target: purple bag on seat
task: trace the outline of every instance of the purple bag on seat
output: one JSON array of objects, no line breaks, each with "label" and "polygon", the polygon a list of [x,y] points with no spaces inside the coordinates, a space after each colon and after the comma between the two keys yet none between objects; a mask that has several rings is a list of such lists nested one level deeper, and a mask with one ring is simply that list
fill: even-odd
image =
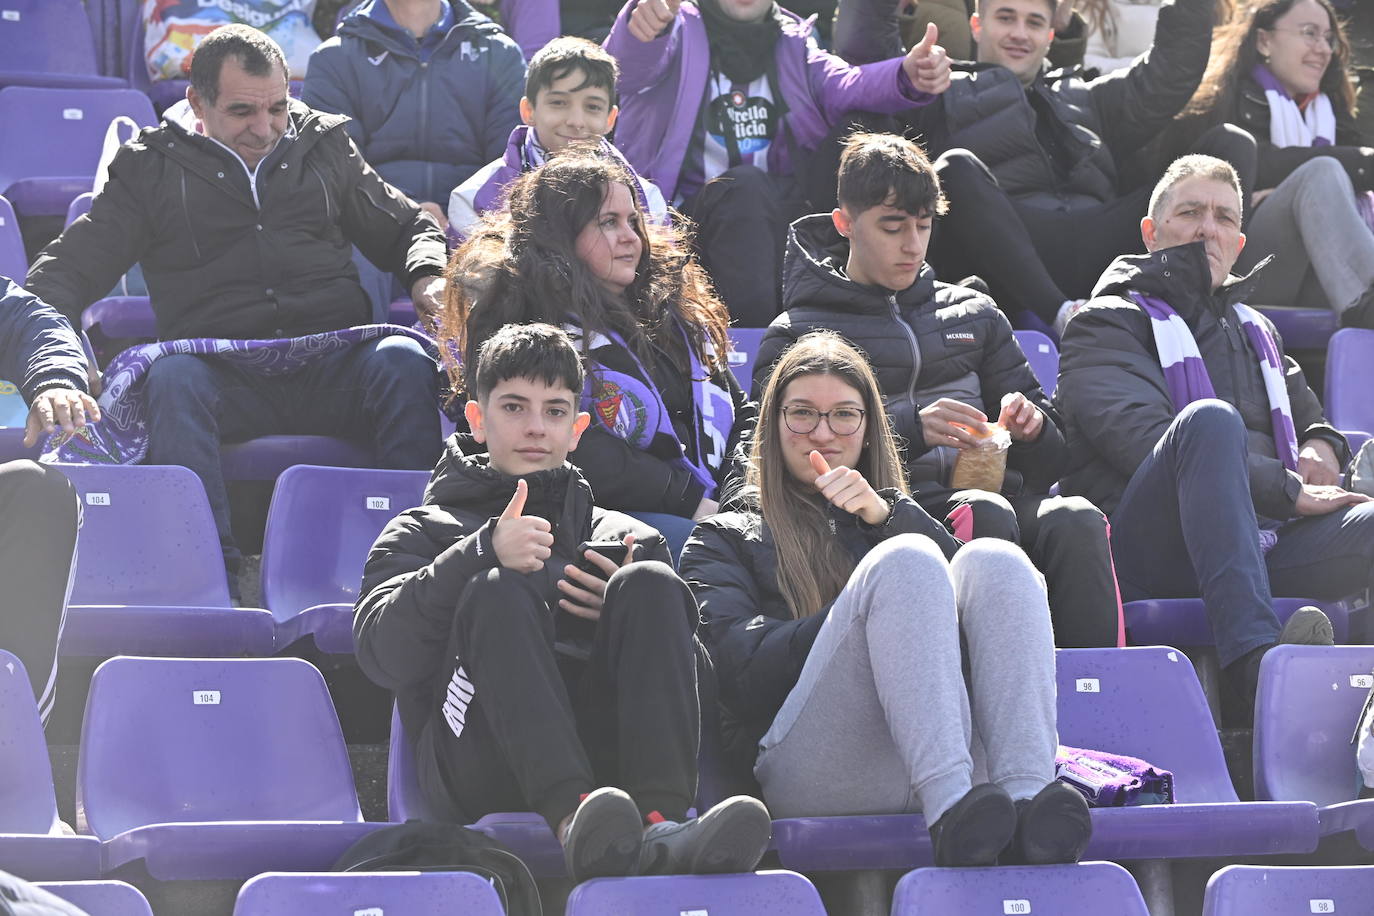
[{"label": "purple bag on seat", "polygon": [[1119,807],[1174,803],[1173,774],[1137,758],[1059,745],[1055,762],[1056,778],[1081,792],[1091,807]]}]

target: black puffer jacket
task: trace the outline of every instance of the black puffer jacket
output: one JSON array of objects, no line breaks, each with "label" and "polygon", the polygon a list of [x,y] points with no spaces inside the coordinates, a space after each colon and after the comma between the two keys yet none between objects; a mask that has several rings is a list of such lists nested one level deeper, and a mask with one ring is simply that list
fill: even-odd
[{"label": "black puffer jacket", "polygon": [[[680,574],[692,590],[702,611],[703,637],[715,666],[722,714],[722,736],[729,761],[736,770],[751,770],[758,743],[795,683],[829,609],[805,618],[794,618],[778,585],[778,558],[771,532],[757,511],[725,512],[699,522],[683,550],[679,563]],[[961,543],[909,498],[887,489],[879,492],[893,507],[887,524],[875,528],[832,506],[829,511],[836,535],[858,562],[871,548],[891,536],[904,533],[923,534],[935,541],[947,558],[952,558]]]},{"label": "black puffer jacket", "polygon": [[[969,150],[983,160],[1007,194],[1023,205],[1065,211],[1095,206],[1118,197],[1118,165],[1129,161],[1171,121],[1197,90],[1209,59],[1215,0],[1178,0],[1162,4],[1151,50],[1131,66],[1085,82],[1078,70],[1057,71],[1037,77],[1028,88],[1008,69],[994,64],[956,64],[951,86],[935,103],[905,114],[932,158],[955,147]],[[1041,136],[1037,135],[1037,117],[1047,118]],[[848,58],[848,48],[837,52]]]},{"label": "black puffer jacket", "polygon": [[931,267],[923,266],[914,284],[901,292],[855,283],[842,273],[848,256],[848,241],[836,231],[829,215],[810,215],[791,226],[784,266],[783,295],[785,311],[773,320],[761,344],[754,371],[755,392],[759,392],[777,358],[794,341],[812,330],[833,329],[865,352],[876,373],[895,432],[906,442],[906,456],[914,490],[943,486],[952,471],[957,449],[925,445],[918,410],[944,396],[973,405],[995,420],[1004,394],[1021,391],[1047,415],[1042,434],[1034,443],[1015,443],[1008,457],[1006,492],[1046,492],[1064,469],[1066,457],[1058,413],[1037,382],[1003,313],[990,298],[974,290],[935,281]]},{"label": "black puffer jacket", "polygon": [[[1066,421],[1072,467],[1061,484],[1066,493],[1085,496],[1108,513],[1114,511],[1130,478],[1176,417],[1156,348],[1149,318],[1128,295],[1134,290],[1166,301],[1190,327],[1217,396],[1237,408],[1248,430],[1250,490],[1257,514],[1275,520],[1288,520],[1301,487],[1301,477],[1285,468],[1276,455],[1270,406],[1256,354],[1231,306],[1243,300],[1253,287],[1252,276],[1232,278],[1214,293],[1203,243],[1197,242],[1148,254],[1120,256],[1105,272],[1090,303],[1073,317],[1064,336],[1056,400]],[[1329,441],[1344,465],[1351,453],[1344,437],[1323,418],[1320,404],[1295,360],[1285,356],[1286,383],[1299,444],[1312,437]]]},{"label": "black puffer jacket", "polygon": [[350,259],[353,243],[375,264],[398,275],[408,289],[419,277],[442,274],[447,248],[438,224],[367,165],[343,128],[345,117],[323,114],[292,101],[288,134],[258,168],[255,189],[241,160],[214,141],[192,130],[193,114],[184,124],[169,110],[171,120],[145,130],[119,150],[110,164],[110,178],[86,215],[79,218],[42,252],[29,272],[27,287],[79,325],[81,311],[100,297],[135,263],[142,264],[160,337],[284,338],[369,322],[372,308]]},{"label": "black puffer jacket", "polygon": [[[375,683],[394,692],[409,735],[418,735],[445,664],[452,619],[464,588],[473,576],[499,565],[491,540],[495,522],[514,494],[517,480],[491,468],[485,455],[463,457],[456,437],[451,437],[427,487],[422,505],[404,512],[390,522],[378,538],[366,561],[353,623],[359,667]],[[529,493],[524,514],[549,519],[555,539],[553,553],[541,572],[530,574],[540,591],[552,602],[560,595],[555,584],[583,540],[622,540],[627,533],[636,534],[636,557],[672,562],[662,537],[653,529],[625,515],[596,508],[590,488],[574,468],[566,466],[525,476]],[[577,630],[581,621],[560,613],[560,635]],[[561,627],[566,617],[573,627]]]}]

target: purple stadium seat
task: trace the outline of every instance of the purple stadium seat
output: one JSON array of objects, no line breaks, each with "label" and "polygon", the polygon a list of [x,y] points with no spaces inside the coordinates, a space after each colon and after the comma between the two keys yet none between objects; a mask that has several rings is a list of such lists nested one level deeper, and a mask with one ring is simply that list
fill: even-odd
[{"label": "purple stadium seat", "polygon": [[306,435],[274,435],[261,437],[244,442],[224,444],[221,449],[222,472],[226,481],[249,480],[269,481],[275,479],[288,468],[300,464],[343,467],[368,467],[374,463],[371,444],[328,436]]},{"label": "purple stadium seat", "polygon": [[1295,350],[1321,350],[1325,348],[1329,339],[1339,327],[1339,320],[1331,309],[1294,306],[1256,306],[1257,310],[1271,321],[1279,333],[1286,353]]},{"label": "purple stadium seat", "polygon": [[65,215],[73,197],[91,190],[108,124],[117,115],[127,115],[142,127],[156,122],[152,107],[145,95],[132,89],[52,89],[12,86],[0,90],[0,121],[12,135],[21,124],[25,142],[13,142],[13,137],[0,145],[0,189],[20,215]]},{"label": "purple stadium seat", "polygon": [[755,328],[733,327],[728,333],[734,349],[727,355],[729,365],[741,387],[747,395],[752,389],[752,375],[759,347],[767,328]]},{"label": "purple stadium seat", "polygon": [[[1189,647],[1216,645],[1203,602],[1200,598],[1173,598],[1135,601],[1123,603],[1128,644],[1137,646],[1170,645]],[[1284,622],[1298,609],[1305,606],[1314,606],[1323,610],[1332,621],[1336,643],[1342,643],[1349,637],[1349,604],[1345,602],[1323,602],[1300,598],[1273,598],[1273,608],[1280,621]]]},{"label": "purple stadium seat", "polygon": [[23,427],[0,427],[0,462],[24,458],[37,459],[39,452],[38,446],[26,447],[22,443],[24,431]]},{"label": "purple stadium seat", "polygon": [[1024,354],[1027,361],[1046,395],[1053,396],[1056,389],[1059,366],[1059,355],[1053,340],[1047,335],[1041,332],[1032,330],[1016,330],[1014,335]]},{"label": "purple stadium seat", "polygon": [[147,466],[60,465],[61,470],[75,486],[83,502],[83,521],[78,540],[78,558],[62,645],[63,655],[101,656],[119,653],[170,655],[268,655],[274,650],[272,616],[265,610],[232,607],[219,542],[203,487],[194,473],[179,466]]},{"label": "purple stadium seat", "polygon": [[81,0],[5,0],[0,12],[0,47],[5,51],[0,57],[0,87],[16,85],[62,88],[124,88],[125,80],[99,74],[91,25]]},{"label": "purple stadium seat", "polygon": [[73,198],[68,207],[63,227],[70,226],[78,217],[89,213],[95,193],[87,191]]},{"label": "purple stadium seat", "polygon": [[154,880],[204,880],[246,878],[267,870],[308,871],[327,869],[355,840],[380,825],[363,823],[346,746],[326,685],[318,670],[300,659],[171,659],[120,657],[105,661],[93,675],[82,728],[76,796],[78,823],[103,839],[107,873],[121,874],[120,869],[140,861]]},{"label": "purple stadium seat", "polygon": [[124,338],[157,339],[156,322],[148,296],[113,296],[97,300],[84,310],[81,317],[82,330],[91,335],[106,339]]},{"label": "purple stadium seat", "polygon": [[826,911],[814,886],[803,876],[794,872],[777,870],[743,874],[665,876],[595,879],[579,884],[568,898],[566,916],[599,916],[610,913],[632,913],[638,916],[685,916],[708,913],[712,916],[754,916],[758,914],[778,914],[782,916],[824,916]]},{"label": "purple stadium seat", "polygon": [[1325,836],[1352,830],[1359,845],[1374,851],[1374,799],[1356,800],[1360,781],[1350,737],[1374,678],[1374,646],[1317,647],[1286,645],[1271,650],[1262,661],[1256,704],[1253,759],[1256,798],[1310,801],[1320,806],[1321,835]]},{"label": "purple stadium seat", "polygon": [[[1175,773],[1177,804],[1093,810],[1094,835],[1086,854],[1088,858],[1118,860],[1180,858],[1312,852],[1318,841],[1317,808],[1306,802],[1239,803],[1227,770],[1214,723],[1190,662],[1180,651],[1162,647],[1057,650],[1058,735],[1065,744],[1137,756]],[[931,865],[931,851],[924,819],[918,815],[864,816],[775,819],[773,843],[783,866],[800,871],[914,867]]]},{"label": "purple stadium seat", "polygon": [[403,298],[390,303],[388,309],[388,323],[406,327],[412,326],[417,319],[417,314],[411,299]]},{"label": "purple stadium seat", "polygon": [[[564,876],[564,859],[561,847],[541,816],[530,812],[490,813],[471,826],[502,841],[522,858],[537,878]],[[418,785],[412,749],[406,739],[398,712],[393,708],[389,746],[387,783],[388,815],[392,822],[402,822],[412,819],[431,821],[438,820],[425,801]]]},{"label": "purple stadium seat", "polygon": [[1289,916],[1293,914],[1336,914],[1340,916],[1370,912],[1374,893],[1374,867],[1364,866],[1334,867],[1273,867],[1234,865],[1218,870],[1208,882],[1204,902],[1203,916]]},{"label": "purple stadium seat", "polygon": [[351,654],[353,650],[352,623],[364,561],[382,528],[399,512],[420,504],[430,473],[423,471],[356,469],[299,465],[287,469],[277,480],[267,518],[262,551],[262,600],[276,621],[277,646],[286,646],[307,635],[312,635],[317,646],[326,653]]},{"label": "purple stadium seat", "polygon": [[308,913],[335,913],[367,916],[394,913],[410,916],[446,916],[459,913],[469,916],[505,916],[499,894],[486,878],[471,872],[289,873],[272,872],[255,876],[241,887],[233,912],[235,916],[297,916]]},{"label": "purple stadium seat", "polygon": [[1111,862],[1089,862],[1072,865],[1037,867],[967,868],[923,868],[910,872],[898,881],[891,916],[940,916],[957,913],[980,914],[1030,914],[1051,913],[1057,916],[1150,916],[1136,882],[1124,868]]},{"label": "purple stadium seat", "polygon": [[18,221],[11,203],[4,197],[0,195],[0,277],[6,277],[23,286],[28,269],[28,262]]},{"label": "purple stadium seat", "polygon": [[1331,338],[1327,353],[1325,384],[1325,405],[1329,419],[1337,428],[1374,433],[1374,398],[1370,397],[1374,389],[1374,331],[1350,328],[1338,331]]},{"label": "purple stadium seat", "polygon": [[153,916],[149,902],[137,888],[123,881],[95,880],[91,881],[71,881],[40,883],[41,888],[77,906],[93,916]]},{"label": "purple stadium seat", "polygon": [[0,857],[0,869],[30,880],[97,877],[101,868],[100,843],[93,837],[63,836],[58,815],[51,766],[39,714],[27,672],[17,657],[0,649],[0,759]]}]

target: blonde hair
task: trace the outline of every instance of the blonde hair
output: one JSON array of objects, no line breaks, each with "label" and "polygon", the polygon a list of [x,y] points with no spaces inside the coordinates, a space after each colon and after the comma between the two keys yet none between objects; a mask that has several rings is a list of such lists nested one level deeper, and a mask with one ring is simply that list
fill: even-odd
[{"label": "blonde hair", "polygon": [[841,592],[854,568],[855,560],[834,537],[829,525],[828,505],[787,470],[779,437],[783,399],[792,380],[811,375],[834,375],[861,394],[865,412],[864,444],[856,467],[875,489],[892,488],[908,493],[906,474],[873,371],[862,353],[831,330],[808,333],[784,352],[772,369],[761,395],[759,415],[746,474],[745,498],[754,502],[772,533],[778,560],[778,585],[795,618],[807,617],[818,613]]}]

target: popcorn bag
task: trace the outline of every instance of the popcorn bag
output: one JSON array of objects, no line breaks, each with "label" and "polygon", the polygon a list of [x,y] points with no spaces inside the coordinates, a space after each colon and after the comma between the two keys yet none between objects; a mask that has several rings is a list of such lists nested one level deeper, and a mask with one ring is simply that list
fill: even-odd
[{"label": "popcorn bag", "polygon": [[145,54],[150,80],[156,81],[188,78],[190,56],[201,40],[217,27],[233,23],[246,24],[266,33],[284,49],[291,77],[304,78],[309,56],[321,40],[310,23],[316,0],[144,0],[142,17],[145,28]]}]

